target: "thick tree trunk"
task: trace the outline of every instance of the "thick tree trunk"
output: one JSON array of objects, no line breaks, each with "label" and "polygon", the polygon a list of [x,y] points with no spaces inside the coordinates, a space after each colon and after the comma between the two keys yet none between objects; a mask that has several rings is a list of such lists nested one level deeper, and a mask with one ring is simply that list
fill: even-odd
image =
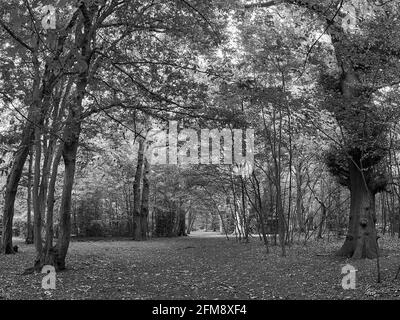
[{"label": "thick tree trunk", "polygon": [[349,222],[348,231],[345,242],[337,254],[341,256],[351,257],[356,259],[365,258],[375,258],[378,256],[377,235],[375,225],[376,221],[375,208],[375,196],[367,186],[364,180],[362,173],[351,160],[349,165],[350,177],[350,187],[351,201]]}]

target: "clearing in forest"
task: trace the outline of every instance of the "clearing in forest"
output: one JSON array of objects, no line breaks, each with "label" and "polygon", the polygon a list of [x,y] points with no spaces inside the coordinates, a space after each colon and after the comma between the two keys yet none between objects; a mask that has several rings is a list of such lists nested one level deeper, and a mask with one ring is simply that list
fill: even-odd
[{"label": "clearing in forest", "polygon": [[[67,270],[57,274],[56,290],[45,290],[40,287],[44,274],[21,275],[25,267],[30,265],[34,258],[34,248],[17,241],[20,248],[20,253],[3,257],[0,261],[0,295],[2,299],[397,299],[400,295],[400,280],[393,281],[400,259],[399,244],[387,237],[380,240],[380,244],[385,249],[380,260],[381,264],[382,280],[380,284],[376,283],[376,260],[352,260],[335,257],[334,253],[340,246],[342,241],[311,241],[306,244],[296,244],[287,249],[287,257],[281,257],[280,247],[272,247],[269,254],[265,254],[265,249],[258,238],[252,238],[249,243],[239,243],[233,238],[228,241],[224,237],[211,232],[205,233],[195,232],[192,236],[176,238],[160,238],[142,242],[124,240],[72,241],[67,263]],[[357,268],[356,290],[344,290],[341,285],[342,278],[341,269],[347,262]]]}]

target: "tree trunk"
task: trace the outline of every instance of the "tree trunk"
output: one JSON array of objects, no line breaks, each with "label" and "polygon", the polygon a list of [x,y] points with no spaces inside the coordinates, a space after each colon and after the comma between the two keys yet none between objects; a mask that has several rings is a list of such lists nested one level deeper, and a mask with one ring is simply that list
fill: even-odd
[{"label": "tree trunk", "polygon": [[41,133],[39,129],[40,128],[36,128],[35,133],[35,157],[34,170],[33,189],[33,193],[32,200],[33,198],[34,220],[34,241],[36,252],[39,256],[42,250],[42,237],[41,233],[42,229],[42,204],[39,198],[39,190],[41,170],[40,164],[41,160]]},{"label": "tree trunk", "polygon": [[69,246],[71,233],[72,190],[73,188],[76,164],[81,128],[83,107],[82,105],[85,94],[89,76],[89,67],[93,52],[90,47],[91,45],[90,41],[94,38],[95,34],[92,28],[92,23],[95,12],[94,8],[98,8],[96,3],[90,8],[90,12],[86,11],[85,4],[82,3],[81,11],[82,9],[83,20],[81,28],[76,28],[75,33],[77,37],[79,33],[79,40],[76,44],[80,49],[81,56],[87,67],[82,69],[78,76],[74,101],[69,107],[69,112],[63,134],[62,155],[64,162],[65,169],[64,174],[64,182],[60,207],[59,218],[59,230],[57,246],[51,250],[53,253],[50,258],[54,257],[56,270],[61,270],[65,269],[65,261]]},{"label": "tree trunk", "polygon": [[52,170],[49,186],[47,201],[46,227],[46,235],[45,246],[46,254],[48,254],[53,245],[54,230],[53,225],[54,208],[55,198],[55,185],[57,180],[58,168],[61,159],[62,153],[62,145],[60,145],[53,161]]},{"label": "tree trunk", "polygon": [[186,231],[186,233],[188,236],[191,232],[191,227],[192,213],[191,208],[189,208],[187,218]]},{"label": "tree trunk", "polygon": [[[14,212],[14,204],[18,186],[26,159],[34,140],[35,132],[35,124],[37,124],[38,128],[42,127],[49,105],[51,94],[59,78],[54,74],[53,69],[46,64],[43,77],[40,77],[40,66],[38,52],[40,37],[36,36],[34,42],[34,50],[32,60],[34,70],[34,74],[32,102],[27,115],[27,120],[24,126],[20,145],[15,155],[13,164],[7,179],[4,201],[3,220],[4,229],[3,234],[3,245],[2,250],[5,254],[9,254],[13,253],[12,236],[12,228]],[[59,43],[61,50],[64,43],[65,39]],[[59,54],[54,58],[59,59]]]},{"label": "tree trunk", "polygon": [[142,240],[141,213],[140,214],[141,198],[141,184],[143,168],[144,152],[144,140],[140,136],[139,141],[138,158],[137,163],[136,170],[133,187],[134,204],[133,213],[133,240]]},{"label": "tree trunk", "polygon": [[320,200],[321,210],[322,210],[320,223],[319,224],[319,228],[317,237],[318,239],[322,239],[323,226],[326,219],[326,215],[327,211],[326,205],[321,201]]},{"label": "tree trunk", "polygon": [[79,138],[81,127],[80,121],[75,122],[75,119],[72,119],[70,124],[67,124],[65,129],[63,138],[64,140],[62,154],[65,167],[64,178],[64,182],[61,201],[60,210],[59,234],[57,246],[57,262],[56,269],[61,270],[65,269],[65,260],[69,246],[71,230],[71,218],[72,196],[72,191],[73,187]]},{"label": "tree trunk", "polygon": [[149,204],[150,187],[149,180],[150,168],[150,164],[147,158],[144,158],[144,164],[143,181],[143,185],[141,209],[140,216],[141,214],[141,235],[142,239],[147,239],[148,227]]},{"label": "tree trunk", "polygon": [[345,242],[337,254],[341,256],[351,257],[356,259],[365,258],[377,258],[378,254],[377,238],[377,234],[375,226],[376,221],[375,210],[375,196],[367,186],[364,180],[362,173],[351,160],[349,165],[350,177],[350,189],[351,201],[348,231]]},{"label": "tree trunk", "polygon": [[301,165],[299,164],[296,168],[295,177],[296,175],[296,217],[298,229],[300,233],[304,233],[305,231],[304,219],[303,214],[303,203],[302,184],[302,180]]},{"label": "tree trunk", "polygon": [[32,197],[31,199],[32,191],[32,168],[33,160],[32,151],[30,151],[29,156],[28,178],[27,181],[27,225],[26,244],[32,244],[34,239],[33,234],[33,229],[31,211]]},{"label": "tree trunk", "polygon": [[34,128],[33,124],[29,122],[24,129],[22,136],[22,140],[16,153],[12,167],[7,179],[4,201],[3,222],[3,246],[2,251],[6,254],[10,254],[14,253],[12,241],[12,230],[14,211],[14,204],[18,186],[26,159],[29,152],[29,148],[33,139]]}]

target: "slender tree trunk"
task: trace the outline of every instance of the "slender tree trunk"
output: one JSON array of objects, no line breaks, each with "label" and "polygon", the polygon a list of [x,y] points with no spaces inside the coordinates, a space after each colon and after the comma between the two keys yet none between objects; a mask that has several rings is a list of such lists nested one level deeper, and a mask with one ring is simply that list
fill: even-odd
[{"label": "slender tree trunk", "polygon": [[258,213],[262,236],[263,241],[266,248],[267,253],[269,253],[269,248],[268,239],[266,234],[265,217],[266,217],[265,210],[261,196],[261,193],[259,181],[256,181],[257,185],[257,191],[258,209],[259,207]]},{"label": "slender tree trunk", "polygon": [[40,179],[41,171],[41,155],[42,151],[41,144],[41,133],[39,129],[40,128],[36,128],[35,133],[35,158],[34,167],[33,192],[33,196],[34,222],[34,242],[36,250],[37,255],[36,259],[40,261],[40,254],[42,250],[42,233],[41,235],[42,227],[42,204],[39,198]]},{"label": "slender tree trunk", "polygon": [[26,241],[24,241],[28,244],[32,244],[34,239],[33,234],[33,229],[31,212],[32,198],[32,168],[33,160],[32,151],[30,151],[29,156],[28,176],[27,183],[27,234]]},{"label": "slender tree trunk", "polygon": [[54,209],[55,197],[55,187],[57,179],[58,169],[62,154],[62,144],[58,148],[56,155],[53,161],[52,170],[49,186],[47,201],[46,227],[46,242],[45,240],[46,255],[48,255],[50,250],[53,246],[54,229],[53,224]]},{"label": "slender tree trunk", "polygon": [[247,243],[249,240],[249,223],[247,217],[247,208],[245,198],[245,184],[244,180],[240,175],[241,183],[241,205],[242,217],[244,228],[244,239]]},{"label": "slender tree trunk", "polygon": [[147,239],[148,227],[149,206],[150,186],[149,180],[150,170],[150,164],[147,158],[144,158],[143,186],[141,210],[141,235],[142,239]]},{"label": "slender tree trunk", "polygon": [[64,139],[62,154],[65,168],[64,175],[64,182],[60,207],[60,212],[59,233],[57,245],[57,262],[56,269],[61,270],[65,269],[65,260],[70,242],[71,226],[72,191],[73,187],[77,155],[81,125],[80,121],[75,121],[75,119],[70,119],[70,123],[67,123],[64,133],[63,139]]},{"label": "slender tree trunk", "polygon": [[322,212],[321,215],[321,219],[319,224],[319,228],[317,237],[318,239],[322,239],[323,226],[326,219],[327,211],[327,210],[326,206],[322,200],[320,202]]},{"label": "slender tree trunk", "polygon": [[295,172],[296,178],[296,211],[297,223],[298,229],[300,233],[304,233],[305,231],[304,221],[303,212],[303,203],[302,184],[302,180],[301,165],[297,165],[299,166],[296,166],[296,174]]},{"label": "slender tree trunk", "polygon": [[141,216],[140,212],[141,200],[141,183],[143,171],[144,151],[144,140],[140,136],[139,141],[138,158],[137,163],[136,170],[133,187],[134,204],[133,209],[133,240],[142,240]]},{"label": "slender tree trunk", "polygon": [[191,208],[189,208],[188,213],[187,219],[187,223],[186,234],[188,234],[188,236],[191,232],[191,228],[192,216],[192,212]]},{"label": "slender tree trunk", "polygon": [[384,236],[386,232],[387,222],[387,213],[385,205],[385,196],[382,192],[380,199],[381,208],[382,212],[383,225],[383,229],[382,230]]}]

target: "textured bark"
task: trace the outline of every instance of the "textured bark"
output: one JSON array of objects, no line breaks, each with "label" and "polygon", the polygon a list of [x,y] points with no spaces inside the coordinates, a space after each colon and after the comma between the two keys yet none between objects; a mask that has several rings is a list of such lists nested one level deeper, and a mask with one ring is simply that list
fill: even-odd
[{"label": "textured bark", "polygon": [[375,208],[375,196],[366,185],[362,174],[352,161],[349,165],[350,177],[350,184],[351,202],[348,232],[345,242],[337,254],[341,256],[351,257],[356,259],[365,258],[375,258],[378,256],[377,235],[375,225],[376,221]]}]

